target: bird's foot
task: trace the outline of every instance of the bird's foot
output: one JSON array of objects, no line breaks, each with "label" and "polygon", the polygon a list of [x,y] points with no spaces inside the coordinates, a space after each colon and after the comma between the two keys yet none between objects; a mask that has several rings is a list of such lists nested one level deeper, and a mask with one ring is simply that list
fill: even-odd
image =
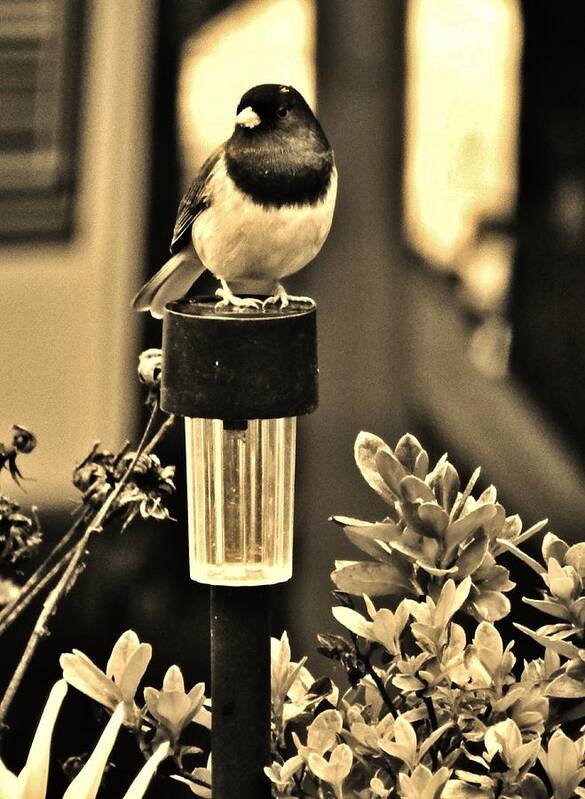
[{"label": "bird's foot", "polygon": [[259,309],[264,306],[260,300],[253,298],[241,298],[233,294],[226,281],[221,280],[221,287],[216,290],[215,295],[221,298],[219,302],[216,302],[215,309],[219,309],[231,306],[238,308],[250,308]]},{"label": "bird's foot", "polygon": [[280,302],[280,308],[283,309],[287,307],[291,302],[306,302],[314,304],[314,300],[312,298],[305,296],[289,295],[282,284],[278,283],[272,295],[262,302],[262,308],[264,309],[268,306]]}]

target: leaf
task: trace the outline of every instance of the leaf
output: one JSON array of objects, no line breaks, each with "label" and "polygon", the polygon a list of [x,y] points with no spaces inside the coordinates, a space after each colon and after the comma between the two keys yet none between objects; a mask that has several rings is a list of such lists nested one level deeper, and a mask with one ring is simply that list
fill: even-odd
[{"label": "leaf", "polygon": [[391,451],[387,449],[381,449],[376,453],[375,460],[376,467],[380,475],[392,493],[393,500],[399,497],[400,493],[400,481],[405,477],[407,473]]},{"label": "leaf", "polygon": [[542,551],[543,559],[547,562],[550,558],[554,558],[558,563],[564,563],[565,554],[569,548],[568,544],[553,533],[549,532],[544,537],[542,543]]},{"label": "leaf", "polygon": [[463,578],[472,574],[481,566],[487,552],[489,544],[489,538],[483,530],[480,530],[473,539],[459,554],[457,558],[456,563],[460,577]]},{"label": "leaf", "polygon": [[501,619],[508,615],[511,610],[511,604],[507,597],[503,594],[497,591],[486,591],[482,590],[477,597],[473,597],[472,604],[481,619],[492,623]]},{"label": "leaf", "polygon": [[485,526],[496,514],[496,507],[493,505],[482,505],[450,524],[445,533],[445,543],[448,551],[452,551]]},{"label": "leaf", "polygon": [[418,515],[425,527],[432,529],[436,538],[441,538],[449,523],[449,519],[446,511],[434,502],[426,502],[418,507]]},{"label": "leaf", "polygon": [[433,488],[439,502],[446,511],[450,513],[456,501],[459,490],[460,484],[459,476],[455,468],[448,461],[444,463],[442,471],[439,476],[434,482]]},{"label": "leaf", "polygon": [[567,620],[570,620],[570,613],[568,609],[560,604],[549,600],[539,600],[523,597],[522,600],[524,603],[533,607],[556,618]]},{"label": "leaf", "polygon": [[400,494],[408,503],[413,503],[420,499],[425,503],[436,504],[436,499],[434,494],[430,487],[423,481],[413,475],[406,475],[400,482]]},{"label": "leaf", "polygon": [[514,626],[542,645],[570,659],[579,659],[579,649],[573,644],[567,641],[555,639],[540,634],[533,631],[521,624],[514,622]]},{"label": "leaf", "polygon": [[452,522],[456,521],[462,512],[469,497],[481,473],[481,468],[477,467],[471,476],[460,498],[454,506],[451,513],[451,520]]},{"label": "leaf", "polygon": [[537,574],[541,575],[546,574],[546,569],[533,558],[521,550],[512,543],[502,538],[496,538],[497,543],[503,546],[521,560],[533,569]]},{"label": "leaf", "polygon": [[580,698],[585,698],[585,682],[576,680],[564,673],[551,681],[546,689],[546,695],[553,696],[559,698],[575,699]]},{"label": "leaf", "polygon": [[353,633],[368,640],[373,640],[373,636],[372,623],[367,621],[361,614],[354,610],[343,606],[336,606],[332,608],[332,614],[337,621]]},{"label": "leaf", "polygon": [[371,488],[379,494],[388,504],[392,504],[397,497],[393,492],[380,474],[376,460],[377,453],[381,451],[390,453],[389,448],[382,439],[372,434],[363,431],[357,436],[354,448],[354,455],[356,463],[363,477]]},{"label": "leaf", "polygon": [[387,563],[371,562],[364,561],[351,563],[333,572],[331,577],[337,589],[355,595],[381,596],[397,594],[401,595],[408,594],[413,595],[414,591],[408,575],[403,573],[392,565]]},{"label": "leaf", "polygon": [[[400,438],[396,445],[394,452],[397,459],[409,473],[415,473],[416,463],[418,458],[422,453],[426,453],[418,440],[414,435],[407,433]],[[428,463],[428,455],[427,457],[427,465]]]},{"label": "leaf", "polygon": [[347,526],[343,529],[349,541],[365,553],[379,560],[386,559],[386,552],[377,541],[389,542],[400,536],[400,531],[398,527],[392,523],[375,523],[365,526]]},{"label": "leaf", "polygon": [[580,542],[575,544],[568,549],[565,555],[565,564],[573,567],[582,579],[585,579],[585,542]]}]

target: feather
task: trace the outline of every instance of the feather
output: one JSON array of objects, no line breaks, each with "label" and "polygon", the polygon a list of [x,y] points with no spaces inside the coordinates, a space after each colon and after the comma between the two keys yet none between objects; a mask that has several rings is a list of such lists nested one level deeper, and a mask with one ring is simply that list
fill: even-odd
[{"label": "feather", "polygon": [[193,251],[185,248],[169,259],[163,266],[145,285],[134,298],[132,302],[133,308],[138,311],[150,311],[153,317],[162,318],[166,303],[179,298],[185,294],[206,268],[198,261],[194,257]]},{"label": "feather", "polygon": [[170,248],[172,254],[177,253],[190,243],[192,224],[202,211],[206,210],[211,204],[210,180],[224,150],[224,144],[214,151],[204,163],[196,179],[191,185],[181,200],[178,210]]}]

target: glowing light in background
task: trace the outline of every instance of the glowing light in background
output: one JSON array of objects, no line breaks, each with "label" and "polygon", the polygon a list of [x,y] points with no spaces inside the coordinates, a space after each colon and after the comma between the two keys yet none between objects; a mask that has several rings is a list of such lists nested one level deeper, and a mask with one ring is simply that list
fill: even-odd
[{"label": "glowing light in background", "polygon": [[249,0],[216,17],[189,40],[184,51],[180,73],[178,109],[187,180],[212,149],[232,133],[236,106],[242,94],[252,86],[263,83],[281,83],[295,86],[314,109],[316,93],[315,54],[316,32],[316,15],[315,0]]},{"label": "glowing light in background", "polygon": [[507,218],[514,209],[517,189],[517,142],[519,103],[519,66],[522,42],[521,18],[517,0],[410,0],[407,25],[407,57],[406,152],[404,193],[406,230],[409,238],[420,253],[437,267],[452,268],[459,252],[473,239],[480,221],[486,217]]}]

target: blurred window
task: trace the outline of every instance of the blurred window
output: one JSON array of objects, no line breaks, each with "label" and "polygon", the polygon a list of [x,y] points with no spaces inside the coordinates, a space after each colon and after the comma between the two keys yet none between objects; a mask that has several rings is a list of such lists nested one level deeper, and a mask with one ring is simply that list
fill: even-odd
[{"label": "blurred window", "polygon": [[507,305],[514,253],[512,225],[516,205],[522,28],[521,11],[517,0],[409,0],[406,31],[407,63],[405,168],[404,175],[404,216],[407,240],[434,269],[457,274],[460,298],[488,324],[481,328],[469,351],[476,365],[495,376],[505,373],[510,342],[509,328],[503,318]]},{"label": "blurred window", "polygon": [[0,238],[8,239],[63,235],[69,231],[71,219],[73,163],[76,134],[76,104],[79,79],[80,29],[83,4],[81,0],[0,0],[0,107],[2,111],[0,118]]},{"label": "blurred window", "polygon": [[185,43],[180,71],[178,103],[179,125],[186,179],[190,179],[210,151],[229,136],[233,129],[235,111],[240,98],[252,86],[263,83],[280,83],[294,85],[314,108],[315,101],[316,0],[247,0],[215,17]]}]

